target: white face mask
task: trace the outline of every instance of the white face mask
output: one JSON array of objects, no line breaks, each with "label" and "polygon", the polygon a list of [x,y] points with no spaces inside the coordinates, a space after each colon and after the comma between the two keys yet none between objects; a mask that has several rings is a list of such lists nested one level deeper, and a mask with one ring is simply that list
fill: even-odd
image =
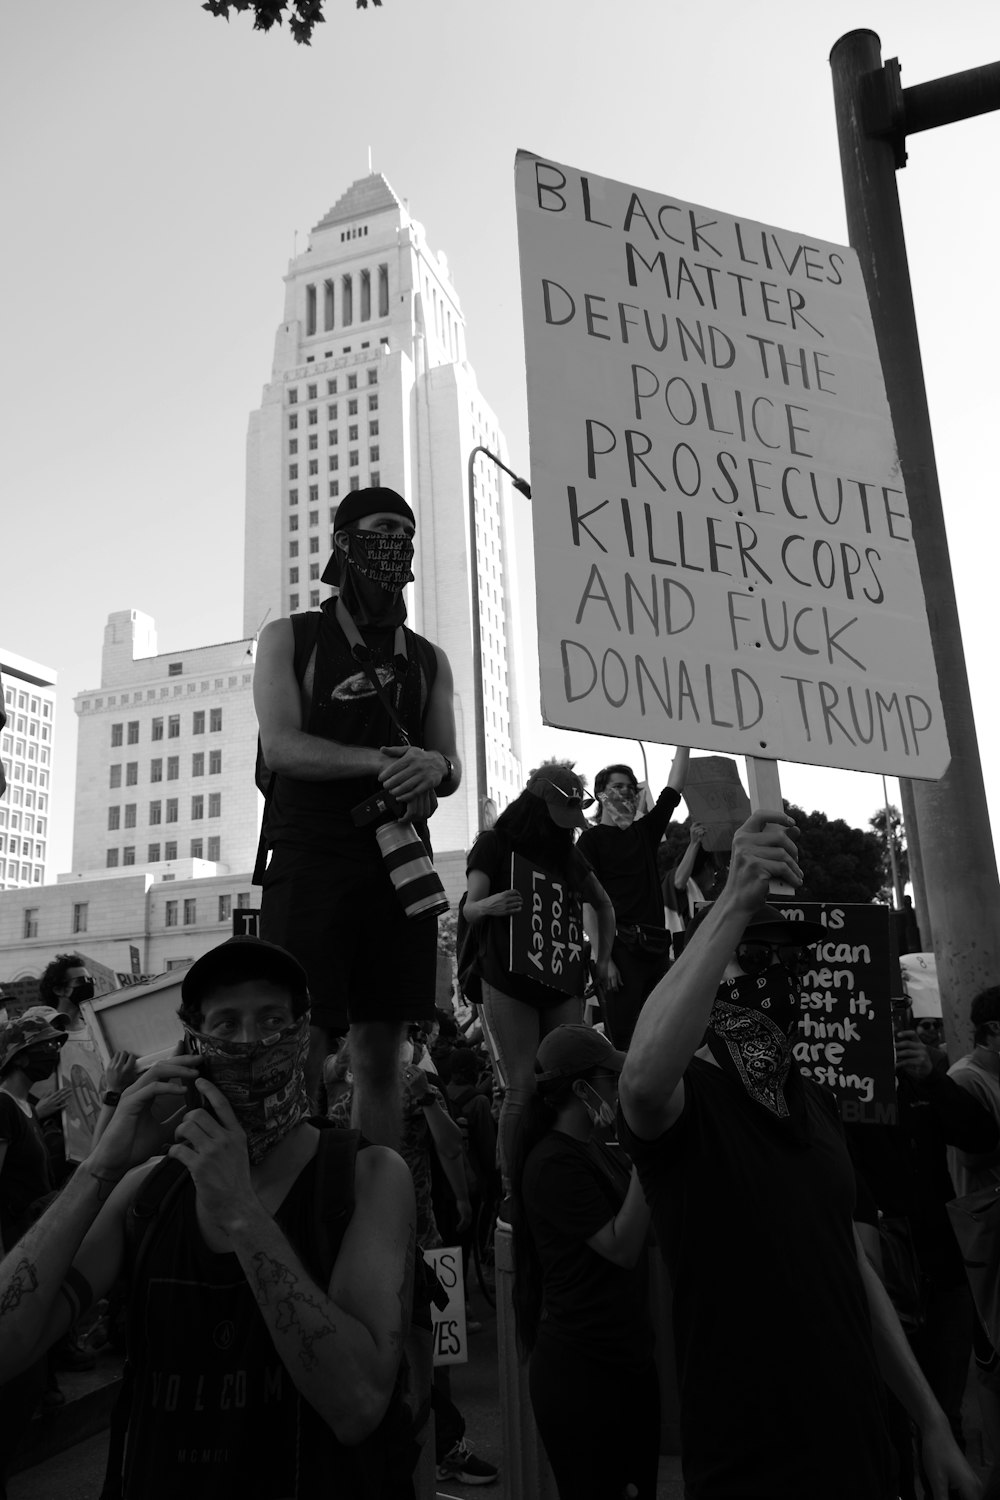
[{"label": "white face mask", "polygon": [[607,1128],[614,1124],[615,1116],[614,1108],[608,1101],[604,1100],[590,1084],[583,1080],[584,1086],[596,1101],[597,1109],[585,1100],[581,1100],[595,1128]]}]

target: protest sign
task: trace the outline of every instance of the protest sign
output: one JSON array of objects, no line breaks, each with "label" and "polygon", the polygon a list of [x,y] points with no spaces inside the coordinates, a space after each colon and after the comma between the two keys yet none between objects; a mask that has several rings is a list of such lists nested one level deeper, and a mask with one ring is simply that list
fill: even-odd
[{"label": "protest sign", "polygon": [[463,1260],[461,1246],[421,1251],[424,1259],[435,1272],[449,1300],[443,1310],[432,1301],[431,1308],[433,1328],[433,1362],[435,1366],[465,1363],[468,1359],[468,1339],[466,1321]]},{"label": "protest sign", "polygon": [[752,812],[750,801],[744,788],[735,762],[724,756],[691,758],[684,783],[683,796],[693,823],[701,823],[707,830],[701,846],[709,853],[726,852],[731,848],[733,835]]},{"label": "protest sign", "polygon": [[896,1114],[895,1067],[890,996],[899,992],[900,983],[892,936],[890,908],[878,905],[795,902],[776,897],[771,900],[787,919],[820,922],[827,930],[827,940],[810,950],[808,966],[800,975],[802,1017],[794,1051],[801,1073],[836,1093],[845,1123],[895,1123]]},{"label": "protest sign", "polygon": [[511,854],[511,887],[522,895],[523,905],[510,919],[509,967],[512,973],[525,975],[568,995],[581,996],[586,986],[583,950],[582,908],[579,899],[562,880],[542,870],[517,854]]},{"label": "protest sign", "polygon": [[843,247],[706,209],[519,152],[516,183],[529,412],[538,624],[543,719],[554,726],[756,756],[932,779],[943,775],[949,755],[920,578],[868,302],[856,253]]}]

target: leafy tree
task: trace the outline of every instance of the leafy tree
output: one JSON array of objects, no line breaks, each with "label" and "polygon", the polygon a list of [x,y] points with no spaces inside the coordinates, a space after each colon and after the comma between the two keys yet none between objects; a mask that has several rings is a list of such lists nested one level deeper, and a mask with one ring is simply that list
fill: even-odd
[{"label": "leafy tree", "polygon": [[[212,15],[229,20],[231,10],[240,13],[250,10],[254,13],[254,29],[269,31],[276,23],[281,26],[287,13],[290,32],[298,44],[310,45],[315,26],[325,22],[323,11],[325,0],[204,0],[202,7]],[[355,0],[356,8],[368,8],[368,0]],[[373,7],[380,7],[383,0],[371,0]]]},{"label": "leafy tree", "polygon": [[802,900],[848,903],[870,903],[879,899],[883,891],[883,844],[876,834],[851,827],[842,819],[829,820],[820,810],[807,813],[801,808],[785,800],[784,810],[794,819],[798,833],[798,861],[803,873],[803,884],[795,894]]},{"label": "leafy tree", "polygon": [[886,834],[887,811],[885,807],[879,809],[869,820],[869,826],[874,830],[880,841],[882,850],[883,889],[879,899],[890,905],[894,904],[892,860],[890,854],[890,840],[896,863],[900,892],[909,880],[910,874],[902,815],[895,806],[889,804],[888,811],[889,839]]}]

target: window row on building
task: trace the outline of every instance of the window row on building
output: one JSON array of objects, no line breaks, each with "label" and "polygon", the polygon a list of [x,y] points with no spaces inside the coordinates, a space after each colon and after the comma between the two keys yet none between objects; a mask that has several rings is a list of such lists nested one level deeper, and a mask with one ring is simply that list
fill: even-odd
[{"label": "window row on building", "polygon": [[[191,777],[199,777],[207,775],[222,774],[222,749],[205,752],[193,752],[191,759]],[[167,781],[178,780],[180,776],[180,755],[154,757],[149,761],[149,782],[156,783],[163,782],[165,769]],[[124,786],[134,786],[139,784],[139,761],[124,762]],[[119,789],[123,784],[123,763],[111,763],[109,770],[109,789]]]},{"label": "window row on building", "polygon": [[[161,800],[151,800],[148,805],[148,823],[155,826],[165,822],[169,824],[179,822],[179,798],[168,798]],[[207,817],[212,818],[221,817],[221,793],[212,793],[207,796],[196,794],[191,797],[190,819],[194,821],[205,819],[207,806]],[[138,804],[109,805],[107,826],[110,831],[137,826]]]},{"label": "window row on building", "polygon": [[[164,926],[169,927],[181,926],[179,918],[183,913],[183,925],[194,925],[197,920],[197,896],[165,901]],[[24,939],[39,938],[40,907],[26,906],[23,912],[22,934]],[[72,914],[72,934],[86,933],[89,928],[89,902],[73,903]],[[233,897],[230,893],[217,896],[216,919],[219,923],[231,922],[233,909]],[[251,904],[251,892],[238,892],[235,899],[236,910],[249,909]],[[202,898],[206,905],[211,902],[211,897]]]},{"label": "window row on building", "polygon": [[[154,741],[179,738],[181,734],[181,714],[152,717],[150,724],[150,738]],[[196,735],[206,733],[206,723],[209,733],[222,732],[222,707],[206,710],[193,710],[191,732]],[[141,721],[124,721],[111,724],[111,748],[140,743],[140,733]]]},{"label": "window row on building", "polygon": [[[218,835],[204,839],[199,837],[190,839],[188,857],[192,859],[205,859],[211,862],[218,862],[221,858],[221,839]],[[179,856],[178,840],[168,840],[163,843],[148,843],[145,864],[151,864],[176,861]],[[106,849],[106,868],[133,867],[137,862],[137,845],[118,847]]]}]

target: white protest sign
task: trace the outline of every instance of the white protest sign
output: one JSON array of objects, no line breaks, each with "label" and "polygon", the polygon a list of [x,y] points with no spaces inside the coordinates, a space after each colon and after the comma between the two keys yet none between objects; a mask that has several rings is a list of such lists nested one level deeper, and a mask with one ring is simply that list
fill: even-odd
[{"label": "white protest sign", "polygon": [[706,209],[519,152],[516,180],[530,431],[537,602],[543,719],[554,726],[756,756],[930,779],[943,775],[949,754],[917,561],[868,302],[857,258],[849,249]]},{"label": "white protest sign", "polygon": [[468,1359],[468,1339],[466,1322],[463,1260],[461,1247],[446,1247],[422,1251],[425,1260],[435,1272],[448,1298],[447,1306],[441,1309],[432,1301],[431,1306],[433,1329],[433,1362],[435,1366],[465,1363]]}]

